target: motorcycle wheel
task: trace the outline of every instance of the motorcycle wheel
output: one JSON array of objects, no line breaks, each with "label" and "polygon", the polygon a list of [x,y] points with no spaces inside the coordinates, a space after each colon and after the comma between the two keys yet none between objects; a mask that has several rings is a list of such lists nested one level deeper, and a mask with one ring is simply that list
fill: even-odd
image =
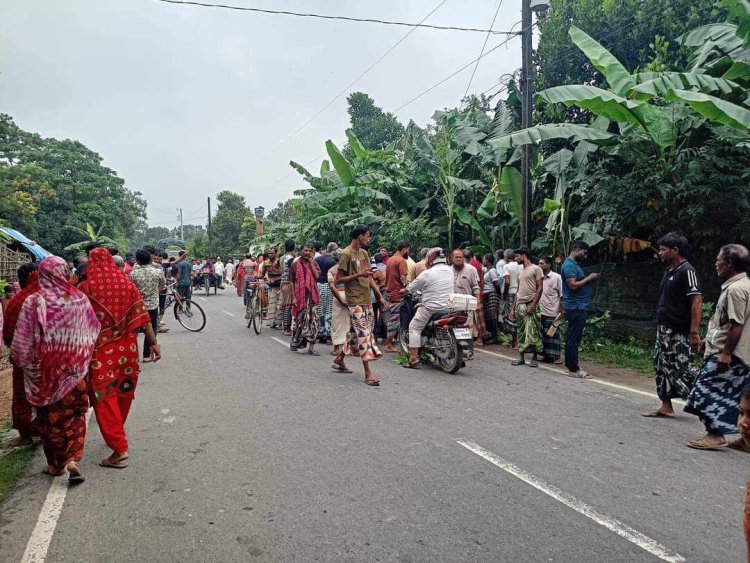
[{"label": "motorcycle wheel", "polygon": [[399,343],[402,353],[408,356],[409,354],[409,341],[408,330],[399,329]]},{"label": "motorcycle wheel", "polygon": [[450,341],[450,345],[434,351],[440,368],[447,373],[454,374],[460,369],[463,359],[463,352],[455,336],[451,330],[447,330],[447,336]]}]

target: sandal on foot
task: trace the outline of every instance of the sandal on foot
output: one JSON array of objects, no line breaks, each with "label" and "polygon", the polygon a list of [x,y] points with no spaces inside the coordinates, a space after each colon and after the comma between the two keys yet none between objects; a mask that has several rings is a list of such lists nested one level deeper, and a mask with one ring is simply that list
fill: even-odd
[{"label": "sandal on foot", "polygon": [[529,367],[535,368],[540,366],[537,360],[532,360],[528,363]]},{"label": "sandal on foot", "polygon": [[342,373],[353,373],[351,369],[344,367],[341,366],[337,364],[333,364],[332,367],[333,370]]},{"label": "sandal on foot", "polygon": [[420,369],[418,366],[419,362],[418,361],[413,363],[409,361],[408,361],[402,365],[403,368],[416,370]]},{"label": "sandal on foot", "polygon": [[660,418],[675,419],[674,413],[668,414],[658,410],[652,412],[644,413],[640,416],[648,418]]},{"label": "sandal on foot", "polygon": [[101,461],[99,465],[102,467],[111,468],[122,469],[128,467],[127,461],[128,457],[123,458],[119,458],[114,461],[111,457],[106,458]]},{"label": "sandal on foot", "polygon": [[308,350],[307,354],[311,356],[320,356],[320,353],[314,350]]},{"label": "sandal on foot", "polygon": [[513,366],[519,366],[524,365],[527,363],[523,360],[515,360],[511,362],[512,367]]},{"label": "sandal on foot", "polygon": [[76,484],[84,482],[86,479],[82,474],[78,462],[71,462],[67,464],[66,468],[69,474],[68,481],[71,484]]},{"label": "sandal on foot", "polygon": [[727,441],[721,442],[716,441],[716,439],[709,435],[707,435],[698,439],[691,441],[687,443],[688,447],[695,449],[706,450],[718,450],[727,447],[728,445]]},{"label": "sandal on foot", "polygon": [[365,384],[369,386],[378,386],[380,385],[380,381],[379,380],[369,379],[365,379]]},{"label": "sandal on foot", "polygon": [[582,370],[579,370],[575,372],[568,371],[566,374],[568,377],[582,379],[591,379],[594,377],[593,376],[586,372]]}]

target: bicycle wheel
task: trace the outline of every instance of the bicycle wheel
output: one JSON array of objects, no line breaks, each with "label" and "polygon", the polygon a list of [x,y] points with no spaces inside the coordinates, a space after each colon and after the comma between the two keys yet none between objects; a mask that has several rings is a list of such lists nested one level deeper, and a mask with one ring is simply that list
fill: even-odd
[{"label": "bicycle wheel", "polygon": [[248,303],[246,307],[246,311],[245,318],[247,322],[247,328],[251,328],[255,314],[255,300],[251,299]]},{"label": "bicycle wheel", "polygon": [[187,330],[193,332],[201,331],[205,327],[206,321],[206,317],[204,312],[198,304],[190,300],[183,300],[174,304],[174,315],[177,321]]},{"label": "bicycle wheel", "polygon": [[205,276],[204,285],[205,292],[207,297],[210,295],[210,283],[207,276]]},{"label": "bicycle wheel", "polygon": [[256,335],[260,335],[262,331],[263,318],[263,309],[261,303],[260,296],[259,292],[256,292],[256,297],[254,300],[254,308],[255,310],[252,319],[253,328],[256,334]]}]

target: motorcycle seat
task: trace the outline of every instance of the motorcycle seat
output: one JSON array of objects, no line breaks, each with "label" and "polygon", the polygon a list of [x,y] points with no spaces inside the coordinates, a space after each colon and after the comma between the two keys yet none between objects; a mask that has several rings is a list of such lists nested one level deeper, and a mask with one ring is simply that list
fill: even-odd
[{"label": "motorcycle seat", "polygon": [[451,311],[447,310],[441,310],[434,312],[431,316],[428,322],[435,322],[446,317],[452,315]]}]

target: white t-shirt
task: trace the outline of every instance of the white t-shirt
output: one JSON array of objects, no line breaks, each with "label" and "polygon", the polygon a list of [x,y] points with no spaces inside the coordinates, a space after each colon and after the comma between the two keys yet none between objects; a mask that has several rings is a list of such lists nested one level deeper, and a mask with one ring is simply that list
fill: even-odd
[{"label": "white t-shirt", "polygon": [[504,265],[503,272],[503,276],[509,276],[509,281],[508,294],[516,294],[518,290],[518,275],[523,268],[523,266],[514,261],[512,261]]},{"label": "white t-shirt", "polygon": [[217,261],[214,265],[215,274],[219,276],[223,276],[224,275],[225,267],[222,261]]}]

